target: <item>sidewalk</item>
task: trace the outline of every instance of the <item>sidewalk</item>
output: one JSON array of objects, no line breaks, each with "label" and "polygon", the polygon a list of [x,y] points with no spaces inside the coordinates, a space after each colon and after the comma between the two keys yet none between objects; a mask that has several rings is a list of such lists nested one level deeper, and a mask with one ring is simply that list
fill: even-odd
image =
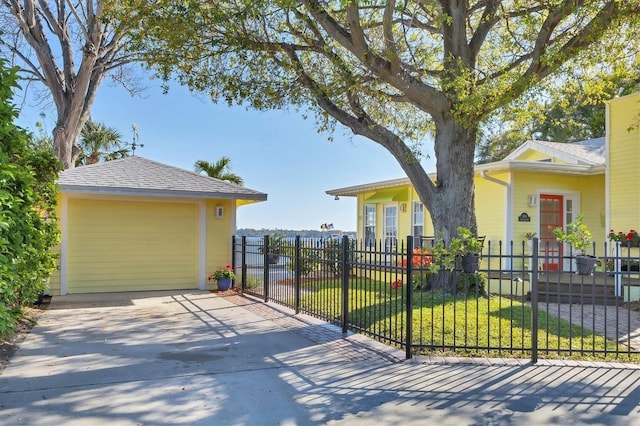
[{"label": "sidewalk", "polygon": [[317,425],[421,425],[436,422],[440,425],[516,424],[520,425],[569,424],[640,425],[640,370],[639,366],[568,362],[542,362],[537,365],[517,360],[404,360],[404,353],[353,334],[344,339],[338,329],[306,316],[290,316],[286,311],[240,296],[220,297],[208,292],[157,292],[56,297],[0,378],[0,419],[1,424],[128,425]]}]

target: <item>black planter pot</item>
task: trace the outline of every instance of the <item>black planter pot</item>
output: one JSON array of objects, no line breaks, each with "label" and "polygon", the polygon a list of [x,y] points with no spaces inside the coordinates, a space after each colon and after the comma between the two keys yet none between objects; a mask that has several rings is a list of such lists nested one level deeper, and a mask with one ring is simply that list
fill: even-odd
[{"label": "black planter pot", "polygon": [[579,275],[593,275],[593,273],[597,264],[597,259],[595,256],[585,255],[581,255],[575,257],[577,269]]},{"label": "black planter pot", "polygon": [[475,273],[478,271],[479,259],[479,255],[464,255],[461,261],[462,265],[462,269],[464,273]]},{"label": "black planter pot", "polygon": [[621,266],[621,271],[625,271],[638,272],[640,271],[640,269],[639,265],[633,265],[629,266],[629,265],[624,264],[622,265]]}]

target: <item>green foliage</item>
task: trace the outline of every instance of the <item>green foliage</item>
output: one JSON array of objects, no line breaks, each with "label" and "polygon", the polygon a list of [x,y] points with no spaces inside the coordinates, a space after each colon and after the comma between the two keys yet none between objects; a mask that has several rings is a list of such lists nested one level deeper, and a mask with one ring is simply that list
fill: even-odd
[{"label": "green foliage", "polygon": [[[289,244],[284,235],[279,233],[273,233],[267,236],[269,237],[268,245],[268,253],[274,255],[291,255],[293,247],[291,244]],[[258,250],[260,253],[264,253],[264,247],[259,247]]]},{"label": "green foliage", "polygon": [[[300,272],[302,276],[308,276],[309,274],[317,269],[321,262],[321,253],[319,249],[311,247],[301,247],[300,250],[299,262],[300,266]],[[290,258],[290,262],[286,265],[290,271],[295,272],[298,264],[298,256],[292,255]]]},{"label": "green foliage", "polygon": [[458,294],[475,295],[486,296],[487,275],[483,273],[458,273],[457,288]]},{"label": "green foliage", "polygon": [[583,215],[578,215],[574,221],[566,226],[566,231],[561,228],[554,229],[554,234],[559,242],[566,243],[570,245],[581,254],[584,254],[591,246],[593,238],[593,234],[583,222]]},{"label": "green foliage", "polygon": [[542,94],[537,90],[528,92],[523,100],[496,111],[486,123],[478,148],[478,163],[486,163],[500,160],[528,139],[566,143],[601,137],[605,135],[605,102],[617,96],[623,96],[635,92],[640,81],[640,56],[635,52],[627,65],[603,70],[598,67],[575,68],[570,71],[573,78],[567,78],[552,82],[545,87]]},{"label": "green foliage", "polygon": [[[583,57],[585,63],[620,62],[625,46],[637,46],[638,10],[636,2],[611,0],[581,2],[579,8],[565,2],[446,2],[446,8],[437,2],[295,2],[288,0],[264,0],[232,2],[190,2],[160,0],[151,2],[113,2],[112,14],[124,29],[131,30],[132,46],[144,52],[149,64],[165,81],[174,78],[194,91],[209,95],[213,101],[247,105],[259,110],[291,107],[315,118],[320,131],[332,130],[337,123],[387,149],[404,169],[432,217],[436,233],[443,231],[448,239],[459,225],[473,228],[476,221],[472,195],[474,154],[480,126],[494,111],[507,107],[557,73],[567,75],[571,68],[562,66]],[[435,154],[438,179],[434,184],[419,161],[431,152]],[[424,140],[434,141],[433,150],[421,148]]]},{"label": "green foliage", "polygon": [[194,165],[194,170],[197,174],[203,172],[210,177],[240,185],[243,185],[244,181],[241,177],[235,174],[231,173],[231,162],[230,158],[224,156],[214,163],[203,160],[196,161]]},{"label": "green foliage", "polygon": [[457,227],[458,236],[451,239],[447,247],[443,239],[439,238],[432,249],[433,261],[428,268],[431,273],[436,273],[441,270],[447,270],[451,271],[455,268],[460,257],[468,255],[480,255],[483,247],[483,242],[477,238],[471,230],[463,227]]},{"label": "green foliage", "polygon": [[116,128],[109,127],[102,123],[89,119],[84,125],[81,131],[79,144],[78,145],[81,151],[76,161],[76,166],[94,164],[103,161],[109,161],[127,157],[131,154],[122,140],[122,136]]},{"label": "green foliage", "polygon": [[[420,342],[425,346],[424,353],[434,353],[447,348],[467,346],[484,347],[526,347],[532,339],[532,313],[529,305],[500,296],[477,297],[474,289],[468,292],[467,297],[459,292],[457,296],[435,291],[413,293],[413,342]],[[349,321],[363,330],[402,339],[406,330],[406,308],[403,291],[396,291],[387,283],[367,278],[360,278],[349,281]],[[538,340],[540,347],[552,348],[551,352],[540,351],[539,355],[548,358],[564,357],[571,354],[569,350],[579,348],[589,353],[582,358],[606,359],[607,355],[595,353],[604,349],[625,351],[624,346],[579,326],[540,310],[539,319]],[[336,314],[334,308],[342,296],[341,288],[333,281],[315,282],[315,292],[301,297],[301,305],[305,310],[329,317]],[[467,355],[526,357],[530,356],[530,351],[508,350],[488,350],[476,349]],[[467,274],[460,285],[479,285],[487,279],[483,274]],[[557,348],[568,354],[557,355],[552,351]],[[572,355],[578,359],[582,355],[576,350]]]},{"label": "green foliage", "polygon": [[4,61],[0,60],[0,334],[8,333],[21,313],[22,307],[34,303],[40,292],[46,289],[48,277],[55,268],[55,256],[50,249],[58,243],[58,235],[55,212],[57,189],[55,183],[60,165],[48,148],[30,148],[30,138],[27,132],[13,124],[18,114],[11,101],[13,87],[17,87],[16,80],[16,69],[6,69]]},{"label": "green foliage", "polygon": [[[324,260],[335,275],[341,275],[343,270],[344,257],[343,248],[343,239],[330,239],[325,244],[323,252],[324,256]],[[349,238],[347,252],[348,257],[347,262],[351,264],[355,263],[357,259],[356,250],[356,241]]]}]

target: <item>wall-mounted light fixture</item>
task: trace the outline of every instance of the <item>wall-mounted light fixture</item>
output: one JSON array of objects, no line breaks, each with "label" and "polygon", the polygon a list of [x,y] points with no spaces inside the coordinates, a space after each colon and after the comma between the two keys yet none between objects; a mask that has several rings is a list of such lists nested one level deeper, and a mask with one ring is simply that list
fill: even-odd
[{"label": "wall-mounted light fixture", "polygon": [[537,204],[537,199],[536,195],[529,195],[528,198],[528,205],[531,206],[536,206]]},{"label": "wall-mounted light fixture", "polygon": [[402,212],[406,212],[407,205],[406,203],[402,203],[401,205],[400,203],[400,211]]},{"label": "wall-mounted light fixture", "polygon": [[338,195],[337,194],[334,198],[335,201],[336,199],[336,201],[340,199]]},{"label": "wall-mounted light fixture", "polygon": [[223,218],[224,214],[224,207],[220,206],[216,206],[215,209],[215,217],[218,218]]}]

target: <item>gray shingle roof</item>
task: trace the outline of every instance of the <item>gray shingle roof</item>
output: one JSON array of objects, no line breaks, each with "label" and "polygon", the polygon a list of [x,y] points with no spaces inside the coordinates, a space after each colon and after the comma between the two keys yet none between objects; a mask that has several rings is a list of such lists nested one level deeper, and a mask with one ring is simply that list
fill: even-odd
[{"label": "gray shingle roof", "polygon": [[597,165],[604,165],[606,161],[605,152],[606,148],[605,137],[587,140],[570,143],[562,143],[533,140],[525,142],[507,156],[504,160],[516,160],[518,156],[527,150],[532,149],[561,159],[570,164]]},{"label": "gray shingle roof", "polygon": [[545,142],[538,142],[559,151],[564,152],[577,158],[579,162],[585,162],[588,164],[605,164],[605,137],[580,141],[569,143]]},{"label": "gray shingle roof", "polygon": [[202,198],[219,198],[262,201],[267,200],[267,194],[246,188],[242,186],[212,178],[189,171],[136,156],[131,156],[123,159],[74,168],[61,172],[58,181],[61,191],[66,192],[77,192],[111,194],[179,197]]}]

